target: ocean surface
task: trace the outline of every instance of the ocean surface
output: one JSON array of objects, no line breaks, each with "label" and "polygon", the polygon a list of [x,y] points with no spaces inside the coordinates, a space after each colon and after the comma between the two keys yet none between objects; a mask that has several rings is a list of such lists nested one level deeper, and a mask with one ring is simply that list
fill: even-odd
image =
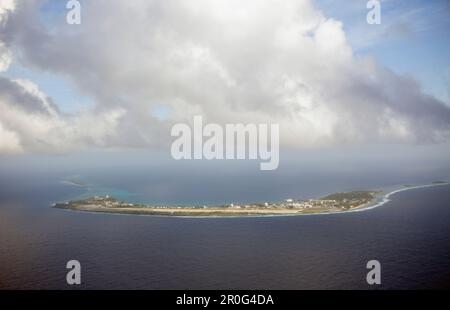
[{"label": "ocean surface", "polygon": [[[450,288],[450,186],[446,185],[416,189],[395,193],[386,204],[370,210],[344,214],[285,217],[233,218],[178,218],[84,213],[50,208],[51,203],[98,192],[112,193],[123,198],[139,200],[143,198],[126,190],[109,188],[76,186],[52,177],[37,179],[15,177],[4,183],[0,192],[0,289],[74,289],[66,284],[66,262],[75,259],[81,262],[83,284],[75,289],[410,289]],[[366,284],[366,262],[375,259],[381,262],[382,269],[382,286],[373,287]]]}]

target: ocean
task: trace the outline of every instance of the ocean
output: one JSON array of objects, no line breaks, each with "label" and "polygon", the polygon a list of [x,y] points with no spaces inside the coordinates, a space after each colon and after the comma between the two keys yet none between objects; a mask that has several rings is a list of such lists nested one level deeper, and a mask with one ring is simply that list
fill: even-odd
[{"label": "ocean", "polygon": [[[85,195],[86,188],[65,183],[53,175],[36,179],[17,176],[3,182],[0,204],[0,289],[7,289],[413,289],[450,288],[450,189],[448,185],[414,189],[396,193],[390,197],[390,201],[379,207],[361,212],[343,214],[279,217],[233,218],[179,218],[85,213],[50,208],[51,203]],[[81,263],[82,284],[76,288],[66,285],[66,262],[76,259]],[[366,262],[376,259],[381,263],[382,285],[372,287],[366,283]],[[135,193],[115,188],[119,196],[138,199]]]}]

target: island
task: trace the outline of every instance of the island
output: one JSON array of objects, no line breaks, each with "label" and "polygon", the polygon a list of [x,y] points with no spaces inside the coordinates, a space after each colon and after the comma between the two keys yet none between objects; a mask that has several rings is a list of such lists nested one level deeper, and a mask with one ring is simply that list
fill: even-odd
[{"label": "island", "polygon": [[351,192],[337,193],[318,199],[299,200],[293,199],[287,199],[283,201],[270,203],[230,204],[213,206],[170,206],[139,204],[124,202],[109,196],[97,196],[84,199],[53,204],[53,208],[82,211],[107,213],[164,216],[195,217],[232,217],[255,216],[275,216],[331,213],[346,212],[367,207],[376,202],[378,192],[370,191],[355,191]]}]

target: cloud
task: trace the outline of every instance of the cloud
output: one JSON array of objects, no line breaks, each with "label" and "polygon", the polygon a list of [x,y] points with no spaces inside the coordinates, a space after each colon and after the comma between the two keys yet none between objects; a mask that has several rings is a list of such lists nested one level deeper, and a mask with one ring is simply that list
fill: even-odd
[{"label": "cloud", "polygon": [[[146,0],[123,1],[99,0],[82,3],[82,25],[66,25],[64,12],[55,19],[51,28],[40,20],[39,7],[43,1],[25,1],[8,18],[2,29],[0,38],[5,46],[13,46],[19,60],[24,66],[52,72],[70,80],[78,89],[92,98],[96,105],[94,109],[68,118],[60,113],[50,99],[19,82],[5,81],[0,83],[2,90],[2,116],[0,120],[4,128],[17,137],[23,150],[58,149],[60,144],[86,147],[92,144],[107,147],[141,147],[167,144],[170,140],[170,127],[174,122],[191,121],[193,115],[202,114],[208,122],[225,123],[252,123],[271,122],[280,123],[282,145],[295,148],[315,147],[349,143],[405,142],[415,143],[448,141],[450,129],[450,109],[437,99],[423,94],[418,83],[411,78],[400,76],[381,66],[370,58],[356,58],[349,44],[341,22],[327,17],[315,8],[311,1],[237,0],[150,1]],[[151,112],[162,108],[168,111],[163,119]],[[30,123],[39,130],[26,129],[24,123]]]},{"label": "cloud", "polygon": [[100,113],[94,113],[90,111],[81,112],[76,115],[65,115],[58,111],[55,105],[31,81],[23,80],[16,80],[12,81],[4,78],[0,78],[0,138],[0,153],[19,153],[23,152],[58,153],[66,152],[89,146],[104,146],[109,136],[113,136],[119,119],[124,113],[118,109]]},{"label": "cloud", "polygon": [[[119,107],[109,109],[80,111],[74,115],[64,114],[59,111],[58,106],[31,81],[23,79],[13,80],[0,76],[0,154],[32,152],[47,153],[62,153],[90,146],[105,146],[109,138],[114,135],[119,120],[125,112]],[[14,22],[13,17],[15,6],[15,1],[0,1],[0,23],[4,21],[2,27],[7,27],[7,23]],[[6,47],[9,43],[0,42],[0,71],[8,69],[12,56],[10,48]],[[13,35],[2,31],[2,37]]]},{"label": "cloud", "polygon": [[20,145],[19,139],[15,133],[4,128],[2,124],[0,122],[0,154],[13,154],[20,153],[22,152],[22,148]]},{"label": "cloud", "polygon": [[0,72],[2,72],[6,71],[11,63],[12,59],[12,56],[10,51],[0,42]]},{"label": "cloud", "polygon": [[[15,8],[15,1],[13,0],[0,0],[0,30],[6,23],[9,15]],[[10,51],[1,40],[1,36],[0,39],[0,72],[3,72],[7,70],[12,61],[12,55]]]}]

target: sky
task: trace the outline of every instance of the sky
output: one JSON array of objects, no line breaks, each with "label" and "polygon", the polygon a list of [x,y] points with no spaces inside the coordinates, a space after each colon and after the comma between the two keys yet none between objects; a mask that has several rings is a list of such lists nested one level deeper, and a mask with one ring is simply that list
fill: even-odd
[{"label": "sky", "polygon": [[399,74],[410,75],[419,80],[425,92],[435,96],[446,103],[450,104],[450,2],[445,0],[428,1],[424,0],[412,0],[408,1],[394,0],[382,1],[382,25],[373,26],[366,23],[364,14],[367,10],[363,3],[367,1],[356,0],[344,1],[316,0],[317,7],[327,15],[342,21],[349,41],[356,54],[363,56],[372,56],[385,66]]},{"label": "sky", "polygon": [[386,0],[381,2],[381,25],[369,25],[366,21],[367,1],[291,0],[283,1],[265,0],[117,1],[107,0],[81,1],[82,23],[78,25],[67,25],[65,0],[0,0],[0,154],[13,156],[47,154],[66,154],[92,150],[169,150],[170,128],[176,122],[192,122],[193,115],[201,115],[210,123],[280,123],[281,149],[296,151],[379,145],[384,148],[394,145],[421,146],[426,145],[437,146],[429,155],[430,161],[450,144],[450,10],[448,1]]}]

